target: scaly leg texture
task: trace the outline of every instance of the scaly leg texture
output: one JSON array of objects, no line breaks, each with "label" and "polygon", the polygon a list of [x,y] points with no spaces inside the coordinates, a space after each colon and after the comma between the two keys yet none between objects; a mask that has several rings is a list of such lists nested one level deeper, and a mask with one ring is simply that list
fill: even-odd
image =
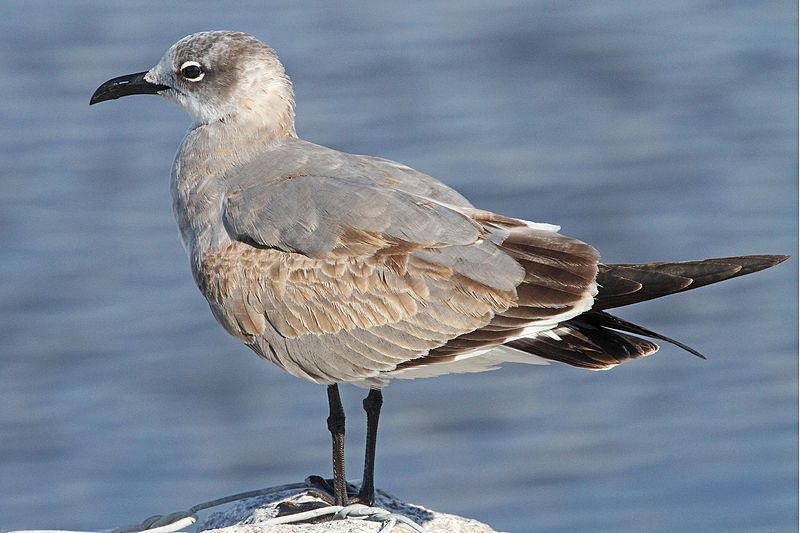
[{"label": "scaly leg texture", "polygon": [[381,390],[371,389],[368,395],[363,401],[363,407],[367,416],[367,433],[365,453],[364,471],[361,488],[357,497],[358,502],[370,506],[374,503],[374,473],[376,446],[378,425],[381,407],[383,402]]},{"label": "scaly leg texture", "polygon": [[341,401],[337,384],[328,385],[327,389],[329,405],[329,416],[327,420],[327,425],[332,437],[333,482],[334,488],[334,501],[335,505],[346,505],[348,499],[345,472],[345,414]]}]

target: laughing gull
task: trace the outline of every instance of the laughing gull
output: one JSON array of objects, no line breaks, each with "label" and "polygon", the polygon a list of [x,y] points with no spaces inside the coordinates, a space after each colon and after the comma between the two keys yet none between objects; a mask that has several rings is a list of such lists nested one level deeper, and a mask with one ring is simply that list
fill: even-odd
[{"label": "laughing gull", "polygon": [[[558,226],[526,221],[476,208],[455,190],[429,176],[390,160],[340,152],[299,139],[295,131],[293,87],[275,52],[256,38],[241,32],[215,31],[194,34],[177,41],[150,71],[110,79],[96,90],[90,104],[134,94],[158,94],[181,105],[194,121],[176,157],[170,177],[174,211],[195,281],[219,323],[233,336],[292,375],[327,386],[330,414],[327,420],[333,443],[333,481],[314,479],[337,506],[354,501],[371,504],[374,498],[373,467],[382,387],[395,378],[411,378],[490,370],[505,362],[541,364],[552,360],[595,371],[655,353],[660,347],[649,339],[667,341],[702,357],[697,351],[672,339],[609,314],[607,310],[679,292],[765,269],[785,260],[787,256],[766,255],[643,264],[602,264],[594,247],[558,233]],[[363,480],[357,496],[348,495],[344,469],[345,418],[338,391],[339,382],[369,387],[363,406],[367,416],[367,438]]]}]

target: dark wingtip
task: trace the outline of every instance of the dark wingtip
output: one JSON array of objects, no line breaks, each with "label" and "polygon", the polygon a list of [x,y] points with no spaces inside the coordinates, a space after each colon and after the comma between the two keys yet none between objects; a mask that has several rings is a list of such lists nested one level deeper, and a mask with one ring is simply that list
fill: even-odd
[{"label": "dark wingtip", "polygon": [[745,256],[738,258],[742,264],[742,269],[747,271],[748,273],[755,272],[777,265],[789,259],[791,257],[787,255],[755,255],[751,256]]},{"label": "dark wingtip", "polygon": [[707,358],[701,353],[688,345],[674,339],[619,318],[604,311],[589,311],[586,315],[591,317],[594,322],[603,326],[613,329],[664,341],[678,347],[699,358],[706,360]]},{"label": "dark wingtip", "polygon": [[769,266],[773,266],[781,263],[789,259],[792,256],[786,255],[768,255],[764,256],[766,260],[770,262]]},{"label": "dark wingtip", "polygon": [[667,337],[662,335],[661,339],[674,345],[703,360],[707,360],[707,357],[698,351],[694,349],[686,344]]}]

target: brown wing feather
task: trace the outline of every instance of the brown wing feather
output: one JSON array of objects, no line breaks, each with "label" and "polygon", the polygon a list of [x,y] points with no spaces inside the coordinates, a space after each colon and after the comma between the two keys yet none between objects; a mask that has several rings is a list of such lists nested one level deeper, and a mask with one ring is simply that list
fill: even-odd
[{"label": "brown wing feather", "polygon": [[510,233],[499,246],[506,253],[517,260],[525,270],[524,280],[517,288],[517,300],[514,306],[498,311],[488,324],[474,331],[457,336],[438,348],[433,348],[426,357],[404,362],[397,368],[407,368],[424,365],[445,363],[453,360],[459,355],[506,343],[510,340],[532,332],[539,324],[542,331],[554,327],[558,322],[569,319],[590,308],[595,290],[594,280],[596,275],[598,254],[594,248],[580,241],[549,231],[530,228],[518,221],[514,224],[494,219],[486,227],[504,229]]}]

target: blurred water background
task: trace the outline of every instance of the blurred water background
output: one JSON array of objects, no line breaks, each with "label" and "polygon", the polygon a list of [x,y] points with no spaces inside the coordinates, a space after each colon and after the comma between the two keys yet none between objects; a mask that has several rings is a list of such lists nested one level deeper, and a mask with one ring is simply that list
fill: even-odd
[{"label": "blurred water background", "polygon": [[[311,473],[327,474],[330,465],[324,388],[291,377],[257,358],[218,327],[193,283],[173,222],[168,187],[168,168],[189,121],[178,108],[154,97],[135,97],[88,108],[89,95],[105,79],[150,68],[176,39],[202,29],[236,29],[256,34],[278,50],[296,84],[299,134],[336,149],[397,159],[446,181],[485,209],[563,226],[563,232],[595,244],[608,262],[686,259],[754,253],[797,253],[797,2],[660,1],[566,2],[237,2],[8,1],[0,9],[0,453],[0,528],[110,528],[238,491],[300,480]],[[704,362],[668,346],[653,357],[602,374],[563,366],[507,367],[493,373],[396,383],[386,389],[376,484],[408,501],[477,518],[509,531],[797,531],[797,259],[770,271],[627,310],[621,315],[683,340],[710,355]],[[364,435],[359,390],[347,387],[349,467],[358,476]]]}]

